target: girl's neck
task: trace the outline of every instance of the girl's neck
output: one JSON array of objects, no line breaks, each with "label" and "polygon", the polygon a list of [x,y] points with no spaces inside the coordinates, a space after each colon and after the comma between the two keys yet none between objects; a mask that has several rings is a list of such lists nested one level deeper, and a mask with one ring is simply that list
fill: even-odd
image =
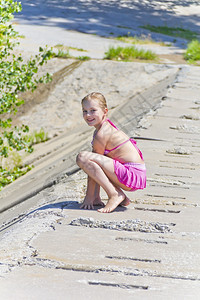
[{"label": "girl's neck", "polygon": [[101,123],[100,123],[96,126],[95,127],[97,132],[107,120],[107,116],[103,118]]}]

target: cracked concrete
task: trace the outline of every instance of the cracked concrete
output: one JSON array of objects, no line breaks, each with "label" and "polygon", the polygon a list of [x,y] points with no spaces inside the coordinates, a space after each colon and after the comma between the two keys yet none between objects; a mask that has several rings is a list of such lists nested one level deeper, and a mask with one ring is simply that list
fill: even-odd
[{"label": "cracked concrete", "polygon": [[[200,68],[189,67],[180,71],[172,87],[168,89],[166,96],[153,113],[148,114],[143,117],[151,126],[138,128],[138,143],[144,154],[148,172],[148,186],[146,190],[126,193],[131,197],[131,203],[129,207],[118,207],[112,214],[101,214],[94,210],[79,210],[79,203],[83,200],[86,184],[86,177],[81,170],[69,176],[61,176],[52,186],[42,190],[30,200],[29,209],[25,208],[27,201],[1,214],[7,221],[1,226],[1,249],[0,280],[3,299],[13,299],[9,291],[12,285],[20,299],[36,299],[42,296],[52,299],[65,299],[67,293],[71,299],[92,299],[94,295],[98,299],[109,297],[119,299],[145,298],[152,299],[196,299],[200,292],[199,283],[200,247],[199,220],[199,168],[200,164],[198,147],[199,139],[195,132],[189,133],[171,129],[170,126],[178,121],[183,113],[190,113],[192,104],[199,94],[199,87],[194,89],[194,79],[192,89],[194,95],[182,94],[184,83],[188,87],[191,77],[199,80]],[[186,142],[188,150],[192,150],[192,154],[184,155],[180,153],[167,153],[168,148],[185,147]],[[8,217],[18,210],[22,213],[18,218],[9,221]],[[105,193],[101,191],[102,200],[106,201]],[[199,121],[190,119],[191,125]],[[131,122],[123,127],[129,128]]]}]

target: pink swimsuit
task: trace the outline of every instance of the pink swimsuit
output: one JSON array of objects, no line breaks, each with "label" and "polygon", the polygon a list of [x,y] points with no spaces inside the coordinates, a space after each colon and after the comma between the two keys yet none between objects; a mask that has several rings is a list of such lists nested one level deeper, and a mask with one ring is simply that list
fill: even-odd
[{"label": "pink swimsuit", "polygon": [[[122,163],[114,159],[113,158],[114,166],[114,170],[117,177],[119,181],[120,182],[133,191],[140,189],[144,189],[146,186],[146,169],[145,164],[130,162]],[[143,156],[136,144],[136,142],[134,139],[130,138],[112,149],[105,149],[104,154],[105,155],[118,148],[124,144],[129,141],[131,142],[138,152],[142,160],[143,160]],[[108,121],[112,126],[118,130],[119,130],[109,119],[105,120]]]}]

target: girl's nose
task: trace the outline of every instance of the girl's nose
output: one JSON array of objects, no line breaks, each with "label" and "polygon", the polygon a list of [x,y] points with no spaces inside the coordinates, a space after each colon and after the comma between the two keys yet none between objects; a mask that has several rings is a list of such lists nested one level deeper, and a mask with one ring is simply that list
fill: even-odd
[{"label": "girl's nose", "polygon": [[86,116],[90,116],[92,113],[89,111],[87,111],[86,114]]}]

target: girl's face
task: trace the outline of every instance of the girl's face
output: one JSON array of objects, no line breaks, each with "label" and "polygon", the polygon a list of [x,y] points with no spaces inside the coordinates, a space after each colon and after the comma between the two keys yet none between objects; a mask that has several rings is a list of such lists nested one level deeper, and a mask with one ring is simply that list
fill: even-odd
[{"label": "girl's face", "polygon": [[82,104],[83,113],[83,117],[86,122],[89,126],[93,126],[96,128],[98,128],[101,124],[103,120],[104,120],[108,110],[106,109],[108,108],[102,109],[100,106],[97,100],[84,100]]}]

